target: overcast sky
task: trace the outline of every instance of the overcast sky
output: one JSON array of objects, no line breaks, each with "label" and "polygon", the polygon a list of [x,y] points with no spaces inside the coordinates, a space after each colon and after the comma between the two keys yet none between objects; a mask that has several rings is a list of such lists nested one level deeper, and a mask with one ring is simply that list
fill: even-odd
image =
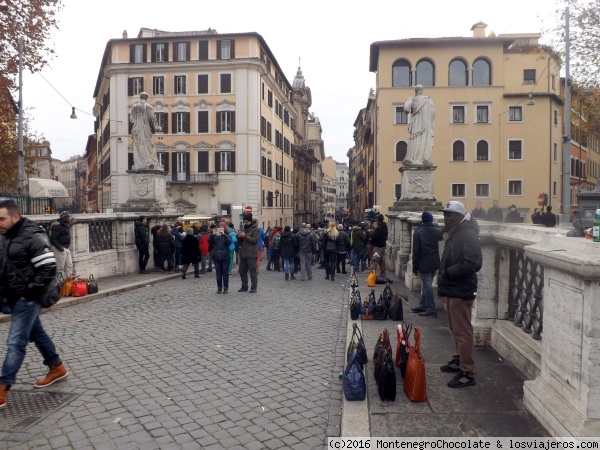
[{"label": "overcast sky", "polygon": [[471,36],[471,26],[481,20],[488,25],[487,32],[503,33],[540,32],[556,24],[556,0],[504,0],[500,2],[481,0],[424,0],[420,1],[376,0],[369,1],[313,0],[296,1],[282,0],[230,0],[223,2],[200,0],[180,0],[173,2],[150,0],[105,0],[98,2],[63,0],[64,6],[58,17],[60,30],[54,34],[56,57],[42,74],[66,99],[62,98],[39,74],[24,73],[23,98],[25,108],[31,108],[32,129],[50,141],[54,157],[63,160],[77,154],[83,155],[88,135],[93,133],[93,117],[77,111],[78,120],[70,119],[70,104],[91,114],[94,103],[93,94],[102,56],[108,39],[122,38],[122,31],[126,29],[130,37],[136,37],[141,27],[172,31],[186,31],[214,29],[221,33],[256,32],[263,36],[289,81],[293,81],[300,57],[303,75],[312,92],[313,105],[311,109],[321,120],[326,155],[347,163],[346,153],[353,145],[353,124],[360,109],[366,106],[369,90],[375,87],[375,75],[369,71],[369,46],[374,41],[423,37]]}]

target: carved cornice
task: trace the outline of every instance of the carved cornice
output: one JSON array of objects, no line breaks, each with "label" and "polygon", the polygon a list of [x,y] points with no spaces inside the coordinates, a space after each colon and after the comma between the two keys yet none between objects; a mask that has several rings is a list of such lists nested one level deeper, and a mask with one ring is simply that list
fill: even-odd
[{"label": "carved cornice", "polygon": [[215,146],[218,151],[234,151],[235,149],[235,145],[233,142],[229,141],[219,141]]},{"label": "carved cornice", "polygon": [[175,142],[172,147],[174,151],[187,151],[191,148],[190,144],[184,141],[177,141],[179,142]]},{"label": "carved cornice", "polygon": [[210,144],[204,141],[201,141],[193,145],[194,149],[199,150],[204,150],[208,149],[208,150],[212,149],[213,146]]},{"label": "carved cornice", "polygon": [[212,105],[212,103],[204,99],[200,99],[192,105],[196,107],[196,109],[210,109],[210,108]]},{"label": "carved cornice", "polygon": [[235,102],[232,102],[227,99],[225,99],[217,103],[217,111],[231,110],[235,110]]},{"label": "carved cornice", "polygon": [[176,110],[181,111],[188,111],[189,109],[190,103],[187,103],[180,99],[181,100],[179,100],[173,104],[173,110],[176,111]]}]

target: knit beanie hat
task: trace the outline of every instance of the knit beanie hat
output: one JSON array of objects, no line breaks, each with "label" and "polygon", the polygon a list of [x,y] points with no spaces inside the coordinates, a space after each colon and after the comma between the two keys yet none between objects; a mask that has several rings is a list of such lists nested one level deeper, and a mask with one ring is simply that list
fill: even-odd
[{"label": "knit beanie hat", "polygon": [[433,221],[433,217],[431,213],[427,211],[426,211],[422,213],[422,222],[425,223],[432,223]]}]

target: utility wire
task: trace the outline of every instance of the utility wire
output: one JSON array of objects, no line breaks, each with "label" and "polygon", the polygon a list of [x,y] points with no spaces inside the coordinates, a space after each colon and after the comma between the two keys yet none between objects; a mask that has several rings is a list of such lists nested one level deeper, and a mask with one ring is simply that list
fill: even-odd
[{"label": "utility wire", "polygon": [[82,110],[78,108],[73,106],[57,89],[40,73],[38,74],[57,92],[70,106],[76,110],[88,115],[95,117],[94,115]]}]

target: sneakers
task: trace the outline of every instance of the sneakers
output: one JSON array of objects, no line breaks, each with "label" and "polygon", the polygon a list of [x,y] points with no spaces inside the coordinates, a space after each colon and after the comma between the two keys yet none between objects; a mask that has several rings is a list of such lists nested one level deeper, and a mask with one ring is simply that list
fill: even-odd
[{"label": "sneakers", "polygon": [[460,372],[460,370],[459,366],[460,362],[458,359],[454,358],[446,364],[441,366],[440,369],[443,372],[447,372],[445,373],[452,372]]},{"label": "sneakers", "polygon": [[39,388],[47,387],[57,381],[59,381],[67,377],[68,373],[63,364],[61,363],[55,366],[50,366],[47,374],[44,379],[39,380],[34,383],[34,387]]},{"label": "sneakers", "polygon": [[2,408],[6,406],[7,398],[8,386],[0,384],[0,408]]},{"label": "sneakers", "polygon": [[472,386],[476,384],[474,377],[470,376],[465,373],[461,371],[450,380],[447,385],[451,388],[460,388],[465,387]]},{"label": "sneakers", "polygon": [[255,288],[251,288],[248,292],[252,294],[253,293],[257,293],[257,289]]},{"label": "sneakers", "polygon": [[248,287],[243,287],[239,289],[238,292],[244,292],[248,291]]}]

